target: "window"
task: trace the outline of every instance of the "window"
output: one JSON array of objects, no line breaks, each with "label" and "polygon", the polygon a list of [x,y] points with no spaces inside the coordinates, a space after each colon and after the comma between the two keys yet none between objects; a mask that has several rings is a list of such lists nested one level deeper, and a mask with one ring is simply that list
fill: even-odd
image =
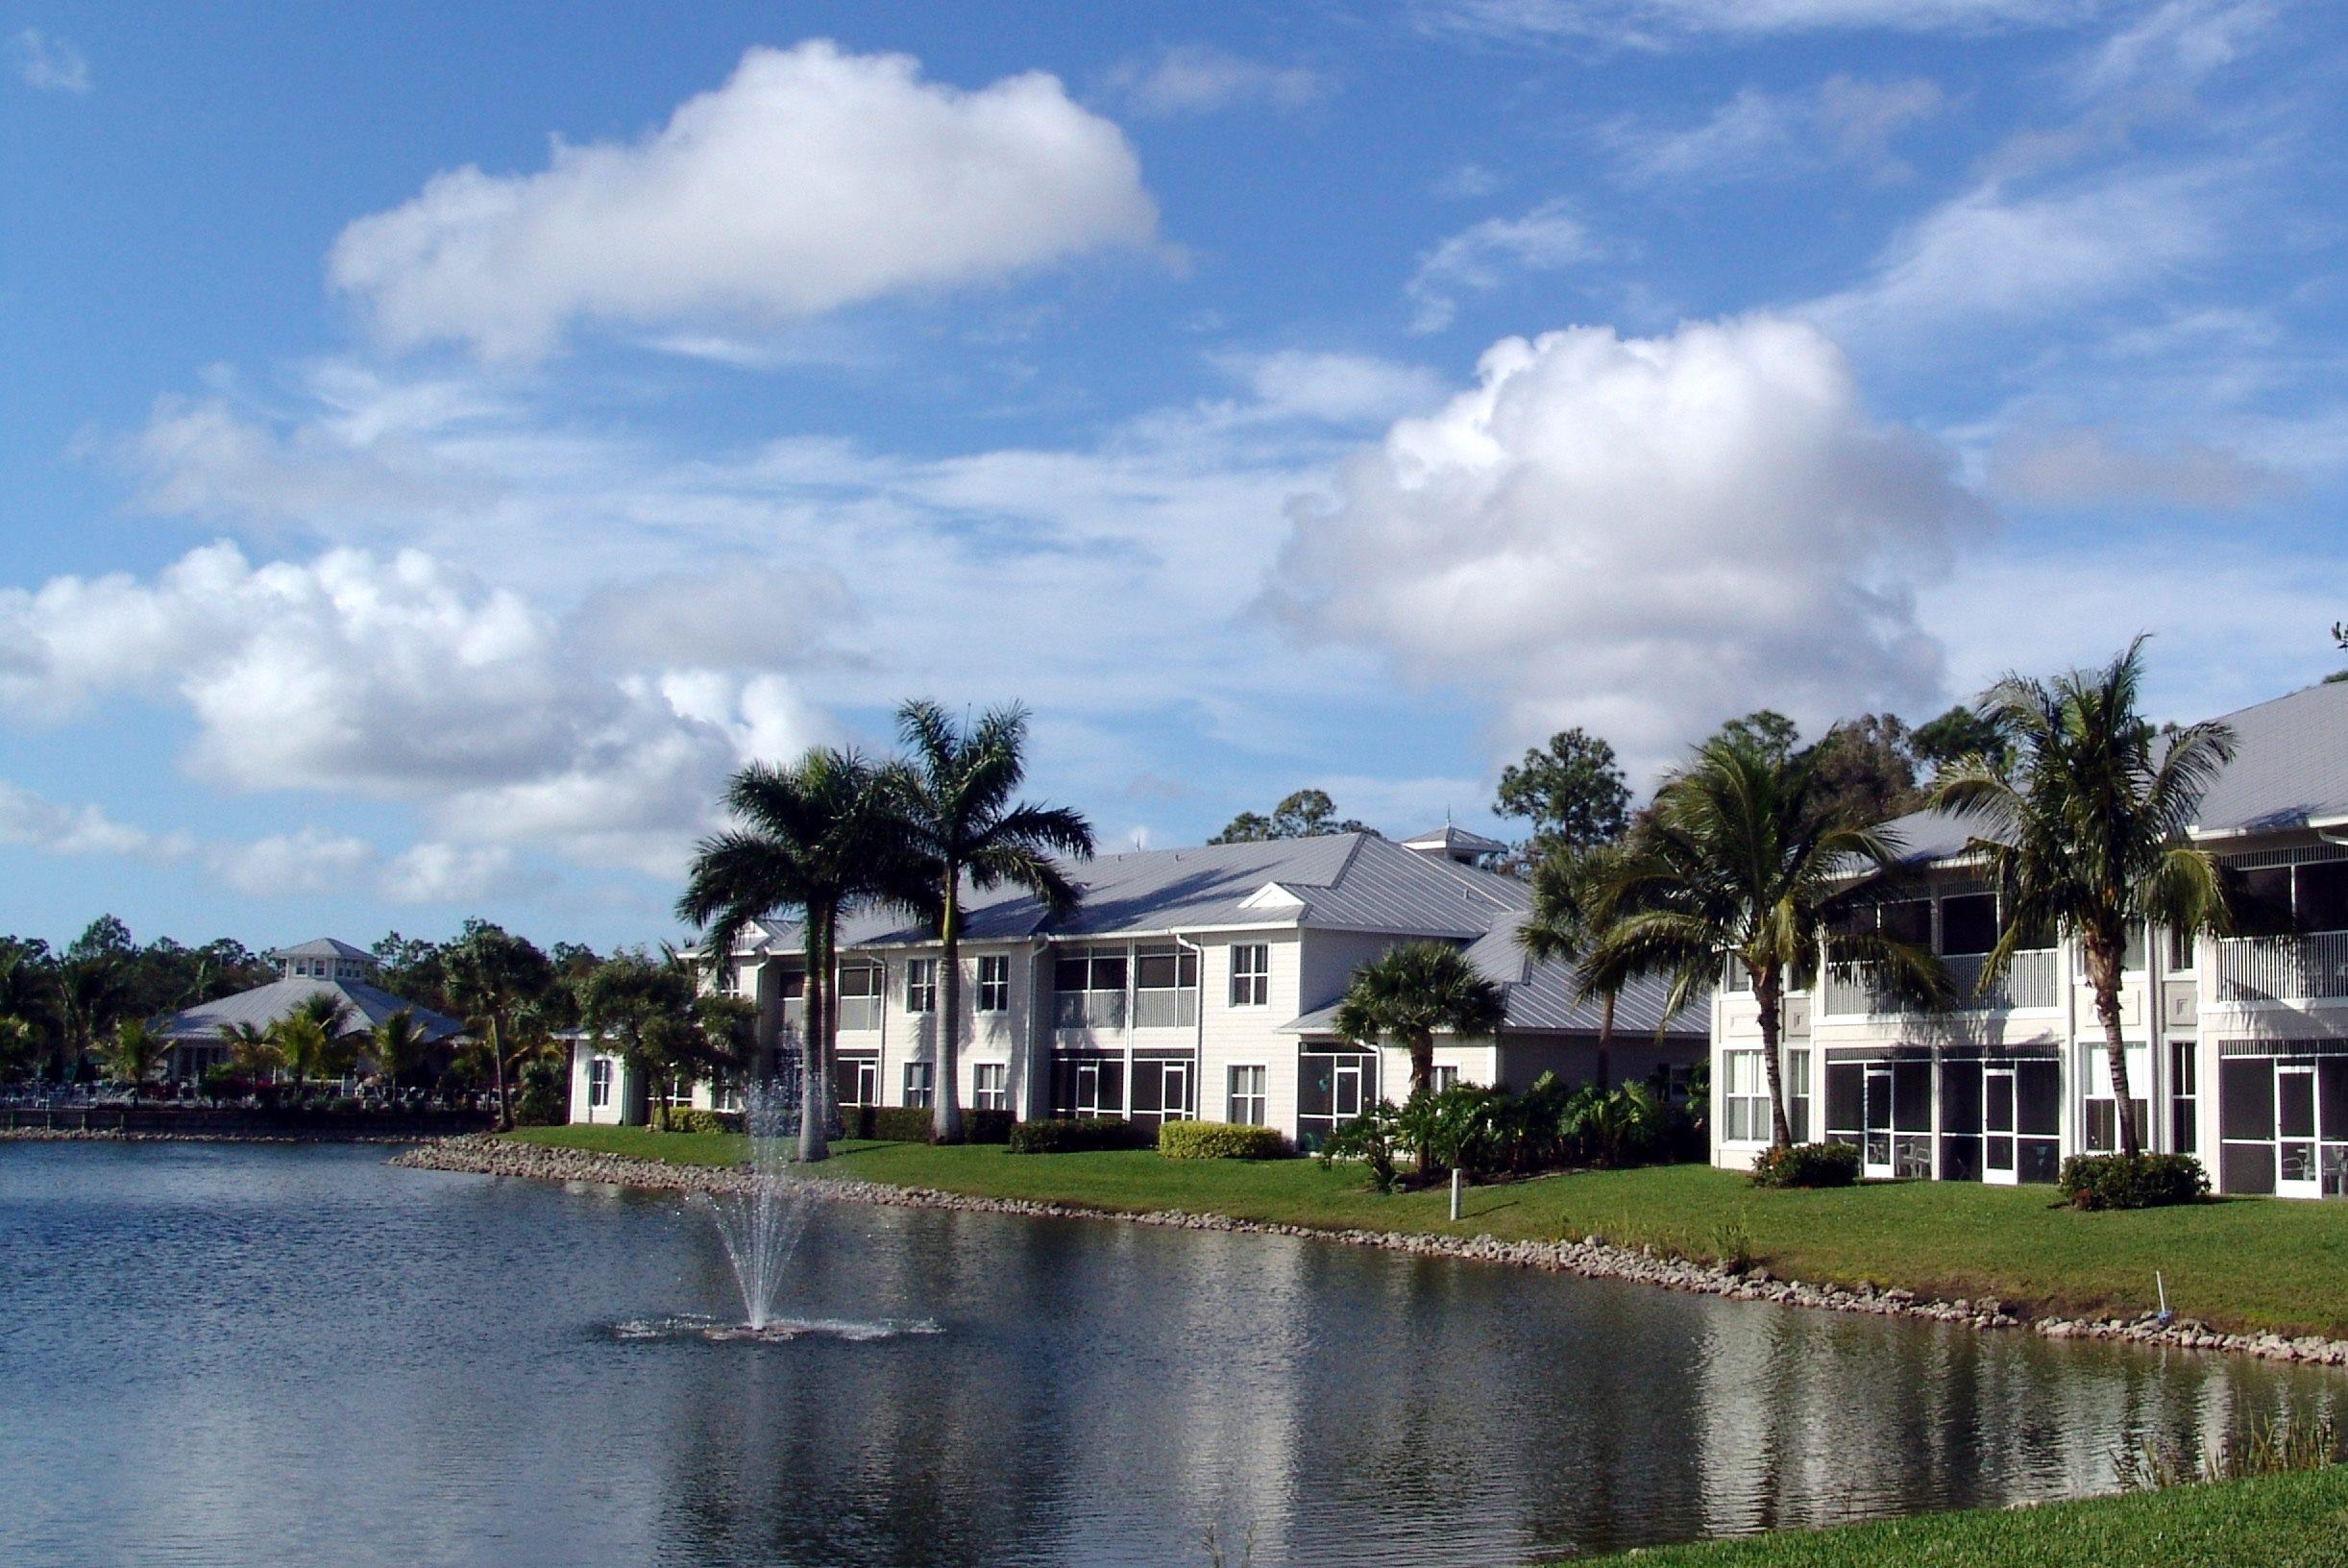
[{"label": "window", "polygon": [[1444,1065],[1435,1065],[1431,1067],[1431,1088],[1438,1093],[1457,1086],[1459,1079],[1459,1070],[1455,1066]]},{"label": "window", "polygon": [[1145,949],[1137,954],[1135,965],[1135,1024],[1138,1027],[1191,1027],[1197,1022],[1198,978],[1198,954],[1186,948]]},{"label": "window", "polygon": [[2167,930],[2167,968],[2172,973],[2191,973],[2197,965],[2195,937],[2183,929],[2171,928]]},{"label": "window", "polygon": [[1267,943],[1235,944],[1231,947],[1231,1005],[1235,1007],[1253,1007],[1269,1005],[1269,948]]},{"label": "window", "polygon": [[2173,1153],[2195,1153],[2197,1141],[2197,1112],[2198,1052],[2196,1042],[2189,1040],[2175,1040],[2170,1042],[2172,1070],[2171,1139]]},{"label": "window", "polygon": [[[1798,1143],[1810,1141],[1810,1053],[1806,1048],[1787,1051],[1784,1086],[1788,1106],[1788,1116],[1792,1140]],[[1766,1122],[1766,1101],[1764,1115]]]},{"label": "window", "polygon": [[997,1014],[1007,1012],[1010,973],[1010,958],[1006,955],[989,955],[978,958],[974,1011],[980,1014]]},{"label": "window", "polygon": [[1120,1030],[1125,1027],[1127,963],[1123,948],[1064,951],[1055,960],[1056,1027],[1064,1030],[1089,1029]]},{"label": "window", "polygon": [[979,1063],[973,1066],[973,1110],[1004,1111],[1009,1109],[1008,1087],[1008,1065],[999,1063]]},{"label": "window", "polygon": [[937,1005],[937,960],[929,958],[908,959],[905,970],[905,1009],[910,1014],[919,1015],[935,1013]]},{"label": "window", "polygon": [[[2112,1095],[2107,1050],[2100,1044],[2082,1042],[2080,1049],[2081,1079],[2087,1095],[2083,1108],[2083,1141],[2086,1153],[2116,1153],[2119,1146],[2117,1115]],[[2126,1047],[2127,1079],[2132,1092],[2128,1104],[2140,1147],[2149,1147],[2149,1101],[2133,1091],[2145,1090],[2150,1078],[2150,1065],[2144,1045],[2132,1043]]]},{"label": "window", "polygon": [[1772,1132],[1771,1115],[1762,1052],[1757,1050],[1733,1050],[1723,1052],[1724,1080],[1721,1092],[1722,1137],[1726,1141],[1769,1141]]},{"label": "window", "polygon": [[837,1004],[840,1028],[844,1030],[867,1031],[878,1028],[885,987],[883,970],[877,966],[855,965],[844,967],[839,972]]},{"label": "window", "polygon": [[609,1058],[596,1057],[591,1060],[589,1066],[589,1106],[598,1109],[608,1107],[611,1099],[613,1073],[613,1063]]},{"label": "window", "polygon": [[1260,1066],[1233,1066],[1228,1070],[1228,1121],[1239,1125],[1264,1125],[1266,1121],[1266,1089],[1267,1069]]},{"label": "window", "polygon": [[933,1069],[931,1064],[915,1062],[905,1064],[903,1073],[904,1090],[903,1104],[909,1108],[928,1109],[932,1103]]},{"label": "window", "polygon": [[1986,954],[1994,946],[1997,933],[1996,903],[1994,894],[1977,894],[1946,897],[1942,904],[1942,952],[1946,955],[1968,955]]}]

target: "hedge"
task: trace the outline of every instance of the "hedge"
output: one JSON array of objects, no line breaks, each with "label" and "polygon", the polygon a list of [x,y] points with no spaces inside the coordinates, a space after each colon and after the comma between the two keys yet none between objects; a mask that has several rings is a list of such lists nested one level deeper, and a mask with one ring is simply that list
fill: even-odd
[{"label": "hedge", "polygon": [[2201,1164],[2191,1156],[2175,1154],[2143,1154],[2134,1157],[2115,1155],[2075,1155],[2063,1162],[2058,1186],[2074,1207],[2084,1210],[2137,1210],[2194,1203],[2208,1193],[2210,1183]]},{"label": "hedge", "polygon": [[1268,1127],[1198,1120],[1172,1120],[1160,1126],[1156,1147],[1162,1156],[1171,1159],[1220,1159],[1260,1160],[1281,1158],[1289,1153],[1286,1141],[1277,1130]]},{"label": "hedge", "polygon": [[711,1134],[744,1132],[745,1120],[743,1114],[686,1107],[655,1108],[653,1115],[656,1130],[673,1133]]},{"label": "hedge", "polygon": [[1010,1154],[1041,1154],[1150,1148],[1150,1130],[1116,1117],[1056,1118],[1016,1122],[1007,1138]]},{"label": "hedge", "polygon": [[1768,1150],[1757,1157],[1751,1169],[1751,1181],[1759,1187],[1812,1188],[1848,1187],[1856,1182],[1860,1169],[1860,1151],[1854,1144],[1831,1142],[1799,1144]]}]

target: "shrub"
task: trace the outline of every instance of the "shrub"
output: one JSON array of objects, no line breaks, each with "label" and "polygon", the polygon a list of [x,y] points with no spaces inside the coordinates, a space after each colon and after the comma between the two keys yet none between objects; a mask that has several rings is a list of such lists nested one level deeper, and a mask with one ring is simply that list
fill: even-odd
[{"label": "shrub", "polygon": [[1399,1115],[1391,1103],[1381,1101],[1354,1120],[1335,1128],[1321,1141],[1316,1155],[1324,1169],[1338,1158],[1363,1162],[1371,1189],[1381,1192],[1394,1192],[1400,1181],[1399,1151]]},{"label": "shrub", "polygon": [[1009,1152],[1015,1154],[1042,1154],[1146,1148],[1150,1146],[1150,1131],[1114,1116],[1083,1118],[1055,1118],[1018,1122],[1011,1129],[1007,1140]]},{"label": "shrub", "polygon": [[2142,1154],[2133,1158],[2123,1155],[2080,1155],[2065,1160],[2058,1182],[2068,1202],[2082,1210],[2137,1210],[2197,1202],[2210,1189],[2207,1175],[2197,1160],[2188,1155]]},{"label": "shrub", "polygon": [[1285,1140],[1278,1131],[1268,1127],[1207,1121],[1178,1120],[1162,1123],[1158,1132],[1158,1152],[1169,1159],[1220,1159],[1260,1160],[1281,1158],[1288,1152]]},{"label": "shrub", "polygon": [[964,1140],[969,1144],[1007,1144],[1016,1123],[1014,1114],[1007,1110],[966,1110],[964,1114]]},{"label": "shrub", "polygon": [[1847,1187],[1856,1183],[1860,1169],[1860,1150],[1849,1143],[1829,1142],[1798,1144],[1768,1150],[1756,1158],[1750,1173],[1753,1184],[1764,1188],[1813,1188]]},{"label": "shrub", "polygon": [[909,1142],[926,1142],[930,1140],[935,1115],[931,1109],[909,1107],[865,1108],[870,1131],[862,1136],[887,1141]]},{"label": "shrub", "polygon": [[704,1134],[738,1133],[745,1131],[745,1117],[741,1113],[718,1111],[688,1107],[670,1107],[663,1113],[656,1113],[662,1129],[669,1132]]},{"label": "shrub", "polygon": [[566,1074],[550,1064],[535,1063],[526,1067],[522,1076],[522,1090],[514,1104],[514,1119],[519,1126],[548,1126],[561,1124],[568,1119]]}]

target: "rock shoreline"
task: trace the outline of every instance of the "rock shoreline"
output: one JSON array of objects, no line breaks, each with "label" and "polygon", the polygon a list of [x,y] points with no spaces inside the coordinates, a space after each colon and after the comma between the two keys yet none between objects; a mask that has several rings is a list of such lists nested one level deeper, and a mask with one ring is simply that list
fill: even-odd
[{"label": "rock shoreline", "polygon": [[[834,1176],[797,1177],[800,1187],[817,1198],[895,1207],[1128,1223],[1167,1228],[1289,1237],[1431,1257],[1481,1262],[1653,1286],[1685,1292],[1852,1313],[1917,1318],[1981,1329],[2020,1329],[2052,1339],[2088,1339],[2241,1355],[2302,1364],[2348,1366],[2348,1340],[2219,1332],[2194,1320],[2033,1318],[1993,1300],[1929,1301],[1904,1289],[1857,1288],[1775,1278],[1763,1268],[1745,1271],[1609,1243],[1597,1237],[1553,1242],[1366,1230],[1333,1230],[1175,1210],[1130,1213],[1026,1199],[985,1197]],[[390,1162],[402,1167],[684,1192],[738,1192],[752,1179],[742,1167],[687,1166],[620,1155],[520,1143],[489,1136],[467,1135],[419,1144]]]}]

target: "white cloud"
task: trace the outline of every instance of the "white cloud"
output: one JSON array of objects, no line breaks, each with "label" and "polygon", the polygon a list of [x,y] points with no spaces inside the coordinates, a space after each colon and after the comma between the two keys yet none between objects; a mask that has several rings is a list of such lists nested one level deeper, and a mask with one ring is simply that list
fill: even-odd
[{"label": "white cloud", "polygon": [[2153,449],[2123,443],[2109,429],[2076,429],[2009,438],[1990,453],[1987,478],[1996,493],[2023,502],[2067,506],[2152,503],[2217,510],[2237,508],[2274,493],[2282,484],[2279,474],[2237,454],[2200,442],[2174,439]]},{"label": "white cloud", "polygon": [[113,821],[94,804],[61,805],[8,780],[0,780],[0,843],[58,855],[128,856],[164,864],[183,859],[194,850],[192,841],[182,834],[156,835],[144,829]]},{"label": "white cloud", "polygon": [[549,879],[520,872],[513,850],[506,846],[426,842],[409,846],[382,868],[378,882],[384,896],[396,902],[418,904],[474,903],[525,889],[543,890]]},{"label": "white cloud", "polygon": [[532,357],[552,349],[567,324],[580,317],[638,325],[713,318],[783,322],[893,294],[995,282],[1101,246],[1150,242],[1157,217],[1133,151],[1115,126],[1071,102],[1058,79],[1032,71],[970,91],[923,81],[912,57],[847,55],[826,41],[783,50],[751,48],[724,86],[685,102],[662,128],[629,143],[555,144],[549,168],[531,175],[492,175],[471,165],[434,176],[408,204],[353,222],[334,243],[328,265],[333,285],[364,300],[381,335],[394,346],[456,338],[491,357]]},{"label": "white cloud", "polygon": [[2091,94],[2131,86],[2159,84],[2189,86],[2235,62],[2276,19],[2276,8],[2266,0],[2170,0],[2111,37],[2091,56],[2078,77],[2080,91]]},{"label": "white cloud", "polygon": [[490,588],[417,551],[383,559],[356,550],[331,550],[307,562],[249,563],[232,544],[199,548],[145,583],[128,576],[55,578],[37,590],[0,590],[0,707],[51,720],[121,693],[183,704],[197,725],[184,764],[200,777],[244,790],[312,789],[414,800],[448,837],[475,842],[552,842],[584,858],[673,869],[690,835],[706,825],[722,777],[746,755],[778,755],[803,747],[820,723],[780,673],[723,676],[651,666],[652,649],[613,644],[638,659],[624,672],[575,655],[583,635],[507,590]]},{"label": "white cloud", "polygon": [[1940,685],[1940,649],[1915,616],[1916,588],[1944,572],[1953,548],[1985,527],[1980,504],[1951,479],[1952,454],[1930,440],[1868,416],[1841,352],[1814,328],[1793,320],[1757,317],[1684,327],[1665,338],[1625,339],[1599,328],[1498,342],[1481,359],[1479,384],[1431,417],[1399,422],[1380,444],[1340,464],[1333,502],[1299,504],[1268,604],[1308,637],[1377,648],[1413,684],[1457,683],[1500,699],[1504,747],[1581,723],[1651,764],[1728,715],[1768,703],[1814,723],[1858,707],[1931,700]]},{"label": "white cloud", "polygon": [[1161,118],[1211,113],[1242,105],[1261,105],[1284,110],[1306,108],[1329,98],[1336,88],[1325,74],[1303,66],[1278,66],[1206,45],[1186,44],[1164,48],[1154,59],[1124,61],[1112,70],[1107,81],[1112,91],[1140,115]]},{"label": "white cloud", "polygon": [[1563,198],[1548,201],[1518,216],[1488,218],[1444,239],[1425,255],[1405,291],[1413,307],[1411,330],[1419,334],[1442,331],[1455,320],[1459,293],[1491,291],[1520,273],[1556,270],[1599,256],[1599,248]]},{"label": "white cloud", "polygon": [[1285,350],[1263,354],[1230,354],[1214,356],[1214,362],[1244,382],[1253,396],[1243,410],[1251,420],[1304,419],[1336,424],[1382,423],[1435,405],[1447,393],[1441,380],[1432,370],[1371,355],[1341,353]]},{"label": "white cloud", "polygon": [[1892,151],[1892,139],[1902,130],[1937,115],[1945,101],[1938,86],[1920,77],[1871,83],[1837,75],[1805,95],[1777,95],[1748,87],[1698,126],[1665,130],[1620,121],[1606,128],[1605,138],[1619,150],[1627,177],[1645,183],[1697,184],[1779,176],[1840,164],[1856,164],[1882,180],[1904,177],[1910,170]]},{"label": "white cloud", "polygon": [[1465,200],[1480,198],[1498,190],[1504,182],[1501,176],[1480,163],[1467,162],[1451,169],[1431,184],[1431,193],[1440,198],[1451,200]]},{"label": "white cloud", "polygon": [[1497,41],[1586,41],[1655,48],[1698,37],[1749,37],[1840,30],[1875,30],[1920,33],[1979,33],[2010,28],[2063,26],[2086,20],[2105,9],[2102,0],[1422,0],[1417,9],[1422,24],[1434,31]]},{"label": "white cloud", "polygon": [[237,892],[258,897],[353,894],[364,891],[377,860],[376,848],[364,839],[306,827],[296,832],[269,836],[245,845],[217,847],[207,856],[211,870]]},{"label": "white cloud", "polygon": [[2044,319],[2168,282],[2218,253],[2222,238],[2209,201],[2218,171],[2202,169],[2128,173],[2050,193],[2021,194],[2004,180],[1991,179],[1935,208],[1886,247],[1870,281],[1805,308],[1839,340],[1911,343],[1952,330],[1974,334],[1990,327]]},{"label": "white cloud", "polygon": [[15,36],[19,79],[36,89],[80,94],[90,91],[92,84],[86,61],[75,47],[63,39],[51,37],[28,26]]}]

